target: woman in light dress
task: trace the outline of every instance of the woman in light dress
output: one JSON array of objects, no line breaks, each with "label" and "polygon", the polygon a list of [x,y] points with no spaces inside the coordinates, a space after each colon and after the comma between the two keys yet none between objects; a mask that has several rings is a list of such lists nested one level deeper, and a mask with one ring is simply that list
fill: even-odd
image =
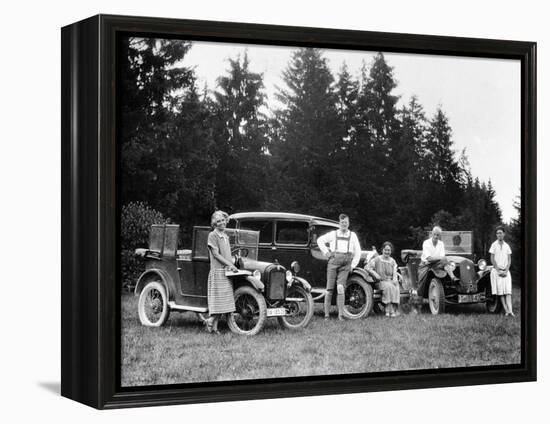
[{"label": "woman in light dress", "polygon": [[395,317],[400,303],[400,292],[399,283],[397,277],[397,263],[391,256],[393,249],[393,244],[387,241],[382,244],[382,255],[374,257],[367,266],[367,269],[378,282],[378,287],[382,292],[382,302],[385,306],[385,313],[387,317]]},{"label": "woman in light dress", "polygon": [[492,294],[499,297],[505,312],[505,316],[514,316],[512,308],[512,288],[511,275],[509,270],[511,265],[511,256],[512,252],[510,246],[504,241],[505,231],[503,227],[499,227],[496,231],[497,240],[493,242],[489,250],[491,257],[491,261],[493,268],[490,275],[491,281]]}]

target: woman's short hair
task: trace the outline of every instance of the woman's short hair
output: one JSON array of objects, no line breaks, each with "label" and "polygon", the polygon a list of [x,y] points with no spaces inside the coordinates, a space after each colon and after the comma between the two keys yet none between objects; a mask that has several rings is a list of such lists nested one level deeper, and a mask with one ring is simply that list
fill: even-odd
[{"label": "woman's short hair", "polygon": [[211,217],[211,227],[214,228],[216,227],[216,221],[221,218],[223,218],[227,220],[228,216],[228,214],[220,210],[218,210],[214,212]]},{"label": "woman's short hair", "polygon": [[381,249],[382,252],[383,250],[386,246],[389,246],[391,250],[392,254],[394,250],[394,247],[392,243],[388,241],[386,241],[382,244]]}]

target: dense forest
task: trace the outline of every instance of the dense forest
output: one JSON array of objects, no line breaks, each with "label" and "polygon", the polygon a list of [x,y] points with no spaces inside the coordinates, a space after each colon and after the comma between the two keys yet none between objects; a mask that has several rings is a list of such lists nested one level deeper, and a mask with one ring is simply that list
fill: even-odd
[{"label": "dense forest", "polygon": [[[474,230],[474,251],[484,257],[494,237],[494,229],[502,220],[491,182],[481,181],[472,174],[466,153],[454,151],[451,123],[440,106],[432,116],[427,116],[416,96],[399,103],[393,69],[381,53],[353,73],[345,64],[334,76],[321,49],[303,48],[294,50],[283,74],[274,111],[268,105],[262,74],[252,72],[248,54],[229,59],[226,73],[219,76],[215,87],[198,87],[194,69],[181,66],[182,60],[193,46],[189,41],[132,38],[122,40],[121,51],[128,53],[121,58],[121,106],[122,204],[123,208],[122,233],[123,248],[133,249],[127,223],[143,212],[157,219],[168,219],[181,225],[183,245],[190,245],[191,227],[198,224],[208,225],[211,213],[217,209],[233,212],[255,210],[299,212],[335,219],[340,211],[348,214],[363,246],[379,245],[386,240],[392,241],[397,249],[418,247],[426,229],[437,223],[445,229]],[[519,217],[511,222],[510,238],[519,237],[520,221]]]}]

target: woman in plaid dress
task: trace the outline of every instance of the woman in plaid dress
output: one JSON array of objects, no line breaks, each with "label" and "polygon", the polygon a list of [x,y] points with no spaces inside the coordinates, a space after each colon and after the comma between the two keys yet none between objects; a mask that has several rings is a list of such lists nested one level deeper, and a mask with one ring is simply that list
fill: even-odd
[{"label": "woman in plaid dress", "polygon": [[236,272],[237,270],[233,263],[229,239],[225,231],[228,216],[225,212],[219,211],[215,211],[211,218],[211,225],[214,230],[208,234],[208,242],[210,261],[210,270],[208,278],[208,307],[210,316],[206,323],[207,331],[219,334],[218,329],[218,323],[220,316],[235,311],[234,296],[232,282],[226,277],[225,273],[226,269]]}]

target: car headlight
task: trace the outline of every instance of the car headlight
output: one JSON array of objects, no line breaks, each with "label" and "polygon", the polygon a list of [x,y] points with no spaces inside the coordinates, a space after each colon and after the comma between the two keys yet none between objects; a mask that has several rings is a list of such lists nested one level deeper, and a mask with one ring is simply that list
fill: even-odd
[{"label": "car headlight", "polygon": [[487,263],[484,259],[480,259],[477,264],[478,265],[478,269],[481,271],[485,270],[487,267]]},{"label": "car headlight", "polygon": [[289,270],[287,270],[285,276],[288,283],[291,283],[292,282],[294,277],[293,276],[292,272]]},{"label": "car headlight", "polygon": [[456,265],[455,263],[451,261],[449,264],[450,266],[451,271],[455,272],[453,271],[456,269]]},{"label": "car headlight", "polygon": [[293,261],[291,264],[291,268],[294,273],[297,274],[300,270],[300,266],[298,262],[299,261]]},{"label": "car headlight", "polygon": [[258,270],[254,270],[252,274],[253,277],[259,280],[261,280],[261,272]]}]

